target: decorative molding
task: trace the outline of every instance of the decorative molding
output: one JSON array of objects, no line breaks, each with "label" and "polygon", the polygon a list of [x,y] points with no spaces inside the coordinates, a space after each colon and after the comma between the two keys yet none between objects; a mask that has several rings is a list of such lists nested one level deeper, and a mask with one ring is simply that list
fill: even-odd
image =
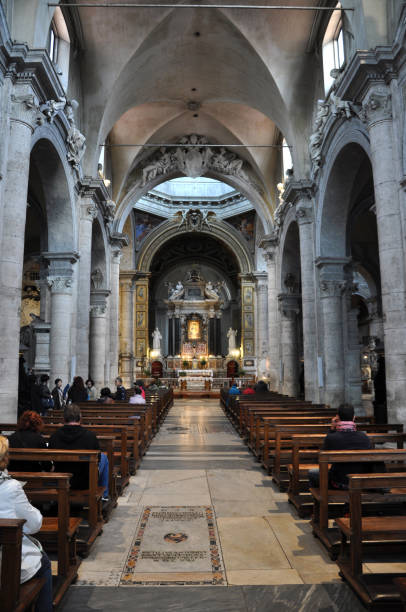
[{"label": "decorative molding", "polygon": [[347,280],[331,279],[321,279],[320,282],[320,288],[321,298],[326,298],[341,297],[345,291],[347,287]]},{"label": "decorative molding", "polygon": [[215,213],[207,210],[203,212],[198,209],[190,209],[186,211],[178,211],[173,217],[173,219],[179,221],[178,230],[182,230],[188,232],[201,231],[206,227],[210,232],[212,228],[211,220],[217,217]]},{"label": "decorative molding", "polygon": [[300,306],[301,294],[278,294],[279,311],[286,317],[292,317],[298,315],[300,312]]},{"label": "decorative molding", "polygon": [[277,251],[279,244],[279,237],[278,232],[279,231],[275,230],[270,234],[265,235],[261,240],[258,246],[264,251],[264,257],[267,262],[270,263],[275,261],[275,255]]},{"label": "decorative molding", "polygon": [[[135,171],[138,176],[134,184],[143,187],[160,176],[165,176],[175,172],[179,172],[186,176],[196,178],[204,175],[211,170],[226,175],[234,176],[248,184],[261,194],[263,190],[250,176],[252,170],[246,161],[235,153],[224,148],[210,148],[208,140],[202,135],[191,134],[183,137],[177,142],[179,146],[171,148],[162,147],[145,160]],[[190,147],[184,145],[195,145]]]},{"label": "decorative molding", "polygon": [[52,294],[72,294],[72,280],[71,276],[48,276],[47,282]]},{"label": "decorative molding", "polygon": [[92,222],[95,220],[98,214],[98,210],[97,206],[95,206],[87,204],[83,204],[80,208],[80,212],[81,212],[80,216],[81,220],[86,220]]},{"label": "decorative molding", "polygon": [[37,99],[31,91],[25,88],[27,92],[16,95],[15,93],[11,94],[11,99],[10,120],[16,122],[20,123],[28,127],[33,132],[40,125],[44,122],[44,117],[41,112]]}]

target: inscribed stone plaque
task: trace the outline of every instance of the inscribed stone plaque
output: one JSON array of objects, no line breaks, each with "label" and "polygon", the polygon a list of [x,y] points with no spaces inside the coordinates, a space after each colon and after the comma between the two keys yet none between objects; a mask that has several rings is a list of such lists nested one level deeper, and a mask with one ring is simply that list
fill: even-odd
[{"label": "inscribed stone plaque", "polygon": [[219,547],[214,511],[211,506],[172,506],[170,507],[145,507],[121,579],[121,584],[225,584],[224,570]]}]

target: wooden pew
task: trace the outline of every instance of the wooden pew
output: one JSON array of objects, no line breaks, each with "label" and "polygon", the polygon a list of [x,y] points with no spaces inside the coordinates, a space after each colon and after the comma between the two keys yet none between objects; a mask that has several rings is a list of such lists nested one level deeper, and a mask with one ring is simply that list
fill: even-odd
[{"label": "wooden pew", "polygon": [[35,536],[43,545],[46,551],[56,549],[58,572],[54,587],[54,606],[58,605],[70,584],[76,580],[80,561],[76,553],[76,537],[82,518],[70,517],[69,484],[71,474],[57,473],[25,473],[11,472],[12,477],[25,483],[24,489],[29,500],[34,504],[52,501],[56,501],[58,505],[58,517],[52,517],[44,516],[41,529]]},{"label": "wooden pew", "polygon": [[95,450],[74,450],[40,449],[9,449],[10,458],[14,461],[48,461],[70,463],[80,463],[85,467],[86,464],[89,474],[89,489],[83,490],[76,490],[70,489],[70,502],[84,506],[88,506],[87,518],[89,525],[88,532],[84,541],[78,542],[80,549],[84,554],[88,553],[97,536],[102,532],[103,522],[101,507],[101,499],[103,492],[103,487],[98,487],[98,459],[99,451]]},{"label": "wooden pew", "polygon": [[[288,466],[289,480],[288,497],[290,503],[294,506],[298,513],[299,517],[303,518],[311,515],[313,508],[313,498],[309,491],[308,473],[310,469],[318,468],[318,463],[319,451],[323,446],[325,438],[325,434],[312,434],[308,435],[292,434],[292,464]],[[398,449],[403,449],[406,439],[406,434],[402,433],[367,433],[374,447],[378,444],[391,443],[396,445]],[[388,428],[392,428],[389,424]]]},{"label": "wooden pew", "polygon": [[22,543],[24,519],[0,519],[0,526],[1,568],[0,600],[2,612],[23,612],[28,609],[33,612],[35,603],[38,597],[39,593],[45,582],[45,578],[33,578],[20,585],[21,564],[22,556]]},{"label": "wooden pew", "polygon": [[[401,600],[399,591],[393,581],[395,577],[406,579],[406,574],[376,573],[363,573],[363,553],[367,542],[381,542],[382,552],[392,553],[394,543],[403,544],[403,551],[406,551],[406,514],[391,516],[362,516],[362,502],[366,497],[370,499],[374,495],[380,504],[390,501],[399,489],[406,491],[406,473],[377,474],[349,475],[349,498],[350,510],[349,517],[336,518],[336,523],[341,533],[341,547],[338,562],[340,569],[340,574],[352,587],[365,605],[371,609],[383,611],[401,609]],[[374,488],[380,490],[373,493]]]},{"label": "wooden pew", "polygon": [[[367,449],[369,450],[321,451],[319,457],[320,483],[319,488],[309,488],[314,500],[313,516],[311,522],[314,534],[326,548],[333,559],[337,556],[339,542],[337,530],[329,527],[328,521],[331,516],[335,518],[343,512],[344,504],[348,503],[349,499],[348,490],[328,489],[328,478],[329,464],[336,463],[370,463],[383,462],[388,463],[387,469],[392,470],[390,463],[394,462],[397,470],[402,469],[406,470],[406,450],[400,449]],[[406,501],[406,496],[399,496],[399,503]],[[371,503],[376,502],[376,496],[371,496]],[[368,501],[367,495],[365,501]]]},{"label": "wooden pew", "polygon": [[393,580],[394,584],[399,593],[402,603],[403,603],[402,612],[406,612],[406,578],[402,578],[398,577]]}]

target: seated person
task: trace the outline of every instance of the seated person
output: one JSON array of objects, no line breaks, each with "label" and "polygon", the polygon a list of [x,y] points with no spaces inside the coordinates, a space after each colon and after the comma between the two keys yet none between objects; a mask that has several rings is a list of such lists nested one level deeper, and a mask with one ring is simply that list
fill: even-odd
[{"label": "seated person", "polygon": [[148,389],[150,391],[155,391],[159,390],[160,386],[160,382],[158,378],[154,378],[152,382],[149,384]]},{"label": "seated person", "polygon": [[[40,592],[35,607],[35,612],[53,612],[52,580],[51,565],[50,561],[35,538],[26,537],[39,531],[42,524],[42,516],[39,510],[32,506],[28,500],[20,482],[12,478],[7,472],[8,456],[8,439],[0,435],[0,519],[26,519],[23,528],[21,574],[20,579],[21,585],[34,577],[45,578],[45,582]],[[1,556],[0,558],[0,569],[1,567]]]},{"label": "seated person", "polygon": [[[64,425],[52,434],[49,441],[49,448],[53,449],[76,450],[100,450],[99,442],[95,434],[80,425],[81,415],[79,406],[75,404],[69,404],[64,411]],[[89,479],[88,470],[84,470],[80,463],[58,462],[55,469],[60,472],[65,472],[72,473],[71,484],[71,489],[77,489],[84,490],[89,488]],[[108,501],[108,476],[109,468],[107,456],[103,453],[99,453],[99,477],[98,481],[99,485],[104,487],[104,491],[102,501]]]},{"label": "seated person", "polygon": [[254,385],[248,385],[244,390],[243,388],[242,394],[245,395],[250,395],[255,394],[255,392],[253,386]]},{"label": "seated person", "polygon": [[[44,438],[41,434],[43,427],[43,422],[41,417],[36,411],[25,411],[20,417],[18,422],[17,429],[9,438],[9,448],[30,448],[34,449],[47,448],[47,444]],[[52,462],[26,461],[14,461],[10,460],[8,471],[23,472],[27,472],[52,471]]]},{"label": "seated person", "polygon": [[146,404],[146,400],[142,396],[141,390],[139,386],[135,386],[133,390],[133,394],[129,399],[129,403],[132,404]]},{"label": "seated person", "polygon": [[142,380],[138,380],[134,382],[134,387],[137,386],[141,389],[141,394],[144,399],[146,398],[145,392],[145,388],[144,381]]},{"label": "seated person", "polygon": [[88,395],[88,398],[87,396],[88,401],[93,401],[97,399],[97,393],[96,388],[92,379],[88,379],[85,384]]},{"label": "seated person", "polygon": [[269,392],[268,386],[266,382],[262,380],[261,380],[257,382],[254,389],[256,394],[267,393]]},{"label": "seated person", "polygon": [[102,388],[100,392],[100,398],[96,401],[98,401],[98,403],[108,404],[112,404],[115,402],[114,401],[111,394],[110,388],[105,387],[107,388]]},{"label": "seated person", "polygon": [[114,398],[117,401],[125,401],[126,399],[126,390],[124,386],[122,384],[122,379],[118,376],[115,380],[116,388],[116,392]]},{"label": "seated person", "polygon": [[233,384],[229,390],[228,392],[228,396],[226,402],[227,407],[229,405],[230,397],[230,396],[235,395],[239,395],[241,392],[236,383],[233,383]]},{"label": "seated person", "polygon": [[[323,446],[321,450],[366,450],[372,448],[372,444],[367,435],[363,432],[356,430],[354,409],[352,405],[348,404],[341,404],[338,409],[338,413],[332,420],[331,429],[327,434]],[[329,471],[329,487],[337,489],[348,489],[348,479],[347,475],[353,473],[362,473],[374,470],[374,464],[346,463],[338,463],[332,465]],[[311,469],[308,474],[310,487],[316,488],[319,487],[319,469]]]}]

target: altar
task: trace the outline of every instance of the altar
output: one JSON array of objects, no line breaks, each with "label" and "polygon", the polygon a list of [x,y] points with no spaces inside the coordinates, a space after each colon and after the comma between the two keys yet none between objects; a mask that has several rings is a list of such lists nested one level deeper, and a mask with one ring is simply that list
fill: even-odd
[{"label": "altar", "polygon": [[186,388],[189,390],[203,390],[207,388],[207,383],[212,384],[213,380],[213,370],[191,370],[176,370],[180,386],[182,387],[182,382],[186,384]]}]

